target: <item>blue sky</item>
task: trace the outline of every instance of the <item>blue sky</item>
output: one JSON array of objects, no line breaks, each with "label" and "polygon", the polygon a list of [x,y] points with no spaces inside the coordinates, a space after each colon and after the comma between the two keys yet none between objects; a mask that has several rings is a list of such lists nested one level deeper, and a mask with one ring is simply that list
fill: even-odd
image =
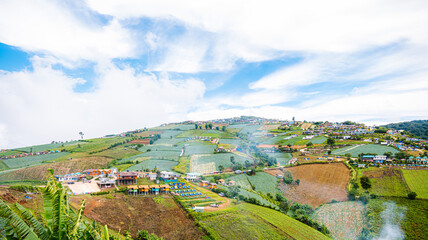
[{"label": "blue sky", "polygon": [[81,130],[90,138],[170,122],[188,120],[202,120],[247,115],[284,119],[341,121],[350,120],[373,124],[427,118],[428,74],[428,32],[424,23],[428,21],[428,7],[426,1],[414,1],[410,4],[403,1],[370,1],[281,1],[254,2],[242,1],[134,1],[130,0],[118,1],[8,1],[0,2],[0,120],[0,148],[14,147],[60,140],[77,139]]}]

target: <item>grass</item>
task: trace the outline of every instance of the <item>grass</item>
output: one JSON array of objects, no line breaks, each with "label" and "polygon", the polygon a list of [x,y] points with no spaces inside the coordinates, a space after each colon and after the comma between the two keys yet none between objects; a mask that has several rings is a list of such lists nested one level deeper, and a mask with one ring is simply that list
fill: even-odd
[{"label": "grass", "polygon": [[329,204],[325,204],[318,208],[314,213],[313,217],[318,223],[326,226],[329,230],[333,239],[357,239],[361,232],[365,223],[365,206],[361,202],[353,201],[354,202],[349,201],[347,202],[333,203]]},{"label": "grass", "polygon": [[[370,192],[380,196],[398,196],[403,197],[407,196],[408,191],[405,183],[402,178],[401,173],[399,169],[389,169],[370,167],[371,168],[358,169],[358,184],[361,176],[365,175],[369,177],[372,185]],[[360,188],[362,193],[364,191]]]},{"label": "grass", "polygon": [[252,189],[251,184],[255,187],[254,191],[260,191],[264,194],[270,193],[274,197],[276,193],[280,193],[279,189],[277,187],[278,183],[278,179],[275,177],[266,173],[262,172],[258,172],[253,176],[249,176],[245,174],[241,174],[232,176],[233,177],[228,178],[228,180],[232,180],[236,182],[236,185],[238,185],[246,189]]},{"label": "grass", "polygon": [[179,160],[179,164],[173,167],[174,172],[175,171],[183,174],[189,172],[190,170],[190,157],[180,157]]},{"label": "grass", "polygon": [[428,171],[426,170],[402,170],[406,182],[411,190],[417,193],[417,197],[419,198],[428,199]]},{"label": "grass", "polygon": [[64,156],[68,154],[67,152],[63,152],[59,153],[55,153],[40,155],[30,156],[12,159],[7,159],[3,160],[4,164],[11,169],[28,167],[40,165],[44,163],[45,162]]},{"label": "grass", "polygon": [[388,146],[384,146],[375,144],[365,144],[367,145],[354,146],[350,146],[343,148],[337,149],[333,151],[332,152],[333,155],[344,155],[348,153],[350,153],[352,157],[357,157],[361,153],[374,153],[378,155],[382,155],[386,152],[389,152],[396,153],[400,151],[396,149]]}]

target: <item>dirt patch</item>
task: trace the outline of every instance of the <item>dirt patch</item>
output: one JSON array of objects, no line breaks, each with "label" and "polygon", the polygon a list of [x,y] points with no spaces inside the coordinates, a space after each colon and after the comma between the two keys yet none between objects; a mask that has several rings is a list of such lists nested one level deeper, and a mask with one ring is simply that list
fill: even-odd
[{"label": "dirt patch", "polygon": [[399,170],[391,169],[382,169],[380,170],[376,170],[364,171],[363,174],[364,175],[370,178],[380,178],[387,177],[396,176],[400,177],[400,172]]},{"label": "dirt patch", "polygon": [[[350,171],[343,163],[331,163],[329,164],[315,164],[303,165],[284,169],[284,171],[290,171],[292,174],[294,179],[300,179],[300,185],[294,184],[287,185],[281,179],[279,186],[285,197],[289,200],[317,207],[322,204],[330,202],[334,199],[338,201],[343,201],[347,200],[346,186],[350,178]],[[274,176],[279,174],[279,170],[267,171],[266,172]]]},{"label": "dirt patch", "polygon": [[109,199],[99,196],[74,196],[70,198],[73,207],[78,207],[82,199],[86,199],[85,215],[90,218],[99,222],[104,225],[107,224],[109,228],[122,231],[129,230],[134,237],[139,230],[146,230],[152,232],[165,239],[201,239],[203,235],[197,228],[192,220],[186,217],[186,214],[178,207],[170,196],[165,196],[161,203],[156,203],[153,197],[137,196],[130,196],[117,194],[115,199]]}]

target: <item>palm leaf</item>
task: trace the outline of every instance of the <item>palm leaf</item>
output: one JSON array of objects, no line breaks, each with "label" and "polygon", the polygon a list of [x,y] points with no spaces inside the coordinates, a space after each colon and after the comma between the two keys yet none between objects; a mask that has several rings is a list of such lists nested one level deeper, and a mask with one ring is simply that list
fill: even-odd
[{"label": "palm leaf", "polygon": [[45,225],[37,220],[32,213],[25,208],[20,205],[21,204],[15,203],[15,207],[18,212],[30,227],[32,227],[34,232],[38,235],[39,238],[45,240],[49,239],[50,232],[48,230]]},{"label": "palm leaf", "polygon": [[0,217],[1,217],[6,220],[5,230],[7,238],[11,237],[10,238],[14,239],[16,234],[17,239],[30,240],[35,240],[39,239],[38,237],[33,231],[20,216],[15,213],[7,204],[0,200]]}]

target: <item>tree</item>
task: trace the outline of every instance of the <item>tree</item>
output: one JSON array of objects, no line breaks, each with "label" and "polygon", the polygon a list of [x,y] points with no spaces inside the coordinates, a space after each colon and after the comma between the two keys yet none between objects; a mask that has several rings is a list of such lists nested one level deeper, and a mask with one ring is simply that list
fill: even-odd
[{"label": "tree", "polygon": [[230,187],[227,189],[229,190],[226,194],[227,197],[232,198],[236,197],[239,193],[239,191],[238,187],[234,186]]},{"label": "tree", "polygon": [[83,139],[84,133],[83,132],[79,132],[79,136],[80,134],[82,141]]},{"label": "tree", "polygon": [[198,129],[198,126],[195,122],[195,129]]},{"label": "tree", "polygon": [[313,146],[313,143],[311,142],[309,142],[305,145],[308,147]]},{"label": "tree", "polygon": [[220,130],[219,126],[216,126],[216,130],[219,131]]},{"label": "tree", "polygon": [[223,165],[219,165],[218,168],[220,172],[223,172],[224,170],[224,166]]},{"label": "tree", "polygon": [[415,192],[411,192],[409,193],[408,194],[408,198],[412,200],[413,200],[417,197],[417,193]]},{"label": "tree", "polygon": [[0,199],[0,217],[5,225],[3,233],[6,239],[62,239],[66,240],[71,239],[106,240],[110,238],[107,226],[101,231],[96,228],[95,223],[89,223],[83,220],[83,213],[86,200],[82,200],[80,207],[77,212],[73,210],[69,204],[67,189],[64,188],[61,183],[57,183],[53,174],[53,170],[48,170],[47,184],[43,191],[44,199],[43,203],[44,211],[44,215],[40,214],[36,217],[32,212],[21,206],[18,202],[9,206]]},{"label": "tree", "polygon": [[296,179],[295,182],[298,186],[300,183],[300,179]]},{"label": "tree", "polygon": [[392,152],[385,152],[384,155],[388,157],[386,158],[390,158],[394,155],[393,154]]},{"label": "tree", "polygon": [[370,179],[366,176],[362,176],[360,179],[360,184],[363,189],[367,190],[371,188],[371,184]]},{"label": "tree", "polygon": [[230,156],[230,160],[232,164],[235,164],[235,157],[234,156]]},{"label": "tree", "polygon": [[226,126],[223,125],[222,127],[222,131],[226,131]]},{"label": "tree", "polygon": [[327,140],[327,144],[331,146],[333,146],[335,143],[335,139],[331,138],[328,138]]},{"label": "tree", "polygon": [[213,124],[211,123],[209,123],[208,126],[209,129],[212,129],[213,128]]}]

